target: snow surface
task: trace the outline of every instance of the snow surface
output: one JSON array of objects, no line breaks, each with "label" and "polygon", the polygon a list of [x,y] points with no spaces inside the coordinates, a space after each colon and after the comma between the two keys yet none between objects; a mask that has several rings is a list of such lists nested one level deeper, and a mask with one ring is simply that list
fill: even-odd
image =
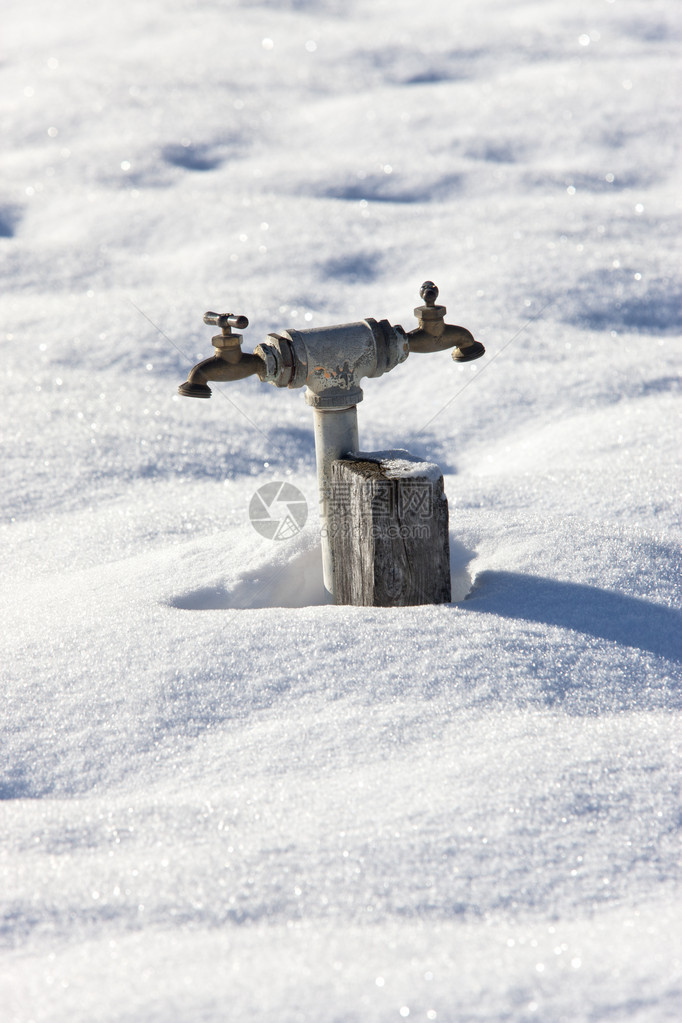
[{"label": "snow surface", "polygon": [[[0,1015],[4,1023],[294,1023],[674,1021],[682,1016],[679,783],[681,659],[679,174],[677,162],[680,12],[674,0],[255,0],[4,1],[0,48],[3,449]],[[459,367],[445,354],[414,356],[382,379],[365,381],[359,415],[362,450],[405,449],[446,472],[455,596],[461,604],[389,610],[322,606],[312,417],[300,391],[279,391],[252,379],[217,387],[210,403],[176,396],[191,364],[212,353],[205,309],[247,314],[246,350],[274,330],[384,317],[410,330],[422,280],[435,279],[450,322],[466,325],[487,347],[485,359]],[[278,479],[299,486],[311,507],[307,528],[289,541],[265,541],[250,525],[247,508],[256,489]]]}]

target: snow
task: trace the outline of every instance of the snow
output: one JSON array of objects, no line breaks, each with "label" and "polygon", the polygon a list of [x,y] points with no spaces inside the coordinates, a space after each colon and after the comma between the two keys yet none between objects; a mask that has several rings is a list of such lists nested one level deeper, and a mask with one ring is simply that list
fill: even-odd
[{"label": "snow", "polygon": [[390,449],[385,451],[363,452],[350,452],[355,457],[380,463],[382,475],[387,479],[419,478],[428,480],[432,483],[439,481],[442,474],[439,466],[432,462],[429,462],[412,455],[404,449]]},{"label": "snow", "polygon": [[[681,662],[679,164],[679,12],[671,0],[510,0],[262,0],[72,1],[68,6],[5,0],[0,48],[0,253],[3,364],[2,617],[0,1016],[9,1023],[208,1023],[230,1020],[294,1023],[673,1021],[682,1015],[679,782]],[[435,280],[448,315],[487,346],[483,360],[457,366],[447,353],[415,355],[380,379],[364,381],[358,421],[363,452],[403,452],[443,470],[450,511],[453,604],[391,609],[326,607],[321,576],[312,416],[301,391],[277,390],[252,379],[215,387],[211,402],[176,395],[192,364],[212,353],[205,309],[247,314],[246,351],[275,331],[384,317],[411,330],[423,280]],[[268,542],[252,528],[247,509],[257,488],[280,479],[299,487],[309,504],[307,526],[293,538]]]}]

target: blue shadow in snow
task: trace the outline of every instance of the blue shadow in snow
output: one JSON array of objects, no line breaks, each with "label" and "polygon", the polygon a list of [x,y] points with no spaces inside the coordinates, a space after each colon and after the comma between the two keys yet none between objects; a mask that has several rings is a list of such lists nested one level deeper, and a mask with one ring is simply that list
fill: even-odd
[{"label": "blue shadow in snow", "polygon": [[210,146],[190,144],[186,145],[180,144],[178,145],[166,145],[162,151],[162,157],[167,163],[187,170],[199,172],[211,171],[220,167],[224,161]]},{"label": "blue shadow in snow", "polygon": [[13,238],[15,234],[16,228],[20,220],[20,213],[15,207],[9,206],[0,206],[0,238]]},{"label": "blue shadow in snow", "polygon": [[485,571],[478,576],[473,589],[464,606],[468,611],[481,612],[559,627],[646,651],[673,661],[682,662],[682,612],[640,599],[584,585],[510,572]]},{"label": "blue shadow in snow", "polygon": [[405,204],[415,204],[442,200],[462,191],[464,183],[464,175],[456,173],[451,173],[442,176],[438,179],[425,182],[418,187],[401,187],[398,181],[384,175],[370,176],[356,182],[348,182],[326,187],[320,194],[326,198],[350,201],[365,200],[369,202]]},{"label": "blue shadow in snow", "polygon": [[322,273],[328,278],[353,282],[361,281],[366,283],[376,280],[380,274],[381,270],[382,257],[379,253],[369,254],[359,252],[354,254],[332,258],[324,262],[321,267]]},{"label": "blue shadow in snow", "polygon": [[561,301],[565,303],[563,316],[565,321],[588,329],[599,331],[612,330],[650,334],[677,334],[682,328],[682,289],[673,282],[663,278],[654,279],[645,284],[637,284],[630,269],[619,268],[597,270],[580,278],[575,288],[569,289]]}]

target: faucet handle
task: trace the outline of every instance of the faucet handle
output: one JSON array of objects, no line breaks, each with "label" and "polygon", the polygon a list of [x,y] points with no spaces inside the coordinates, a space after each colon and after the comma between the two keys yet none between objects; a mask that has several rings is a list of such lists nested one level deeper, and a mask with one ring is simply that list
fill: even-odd
[{"label": "faucet handle", "polygon": [[217,313],[209,311],[204,314],[203,320],[207,324],[221,327],[221,333],[213,336],[212,341],[214,348],[218,351],[235,350],[240,349],[242,338],[241,334],[232,333],[232,327],[239,329],[244,329],[248,326],[249,322],[246,316],[229,313]]},{"label": "faucet handle", "polygon": [[437,305],[436,301],[439,295],[439,289],[435,283],[427,279],[422,285],[419,293],[425,304],[414,309],[414,313],[422,327],[425,321],[439,325],[435,330],[440,331],[440,324],[444,324],[444,318],[447,311],[446,307],[442,305]]},{"label": "faucet handle", "polygon": [[420,288],[420,297],[424,300],[427,307],[434,307],[435,302],[439,294],[439,288],[431,281],[425,281]]},{"label": "faucet handle", "polygon": [[209,311],[204,314],[203,320],[206,324],[218,326],[224,329],[234,327],[238,329],[244,329],[248,326],[249,322],[246,316],[230,313],[217,313]]}]

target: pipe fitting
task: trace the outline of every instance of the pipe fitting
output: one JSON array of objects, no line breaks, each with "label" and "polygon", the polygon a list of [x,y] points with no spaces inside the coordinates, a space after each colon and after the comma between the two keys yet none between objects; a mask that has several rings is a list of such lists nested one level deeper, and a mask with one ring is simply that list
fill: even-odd
[{"label": "pipe fitting", "polygon": [[386,320],[377,321],[371,318],[362,321],[330,327],[302,330],[290,329],[279,334],[270,334],[267,341],[257,347],[255,352],[262,360],[266,368],[262,378],[279,387],[295,388],[306,385],[305,402],[314,408],[327,409],[347,408],[360,402],[364,398],[359,382],[366,377],[378,377],[389,371],[408,357],[410,348],[407,337],[402,327],[392,325]]}]

